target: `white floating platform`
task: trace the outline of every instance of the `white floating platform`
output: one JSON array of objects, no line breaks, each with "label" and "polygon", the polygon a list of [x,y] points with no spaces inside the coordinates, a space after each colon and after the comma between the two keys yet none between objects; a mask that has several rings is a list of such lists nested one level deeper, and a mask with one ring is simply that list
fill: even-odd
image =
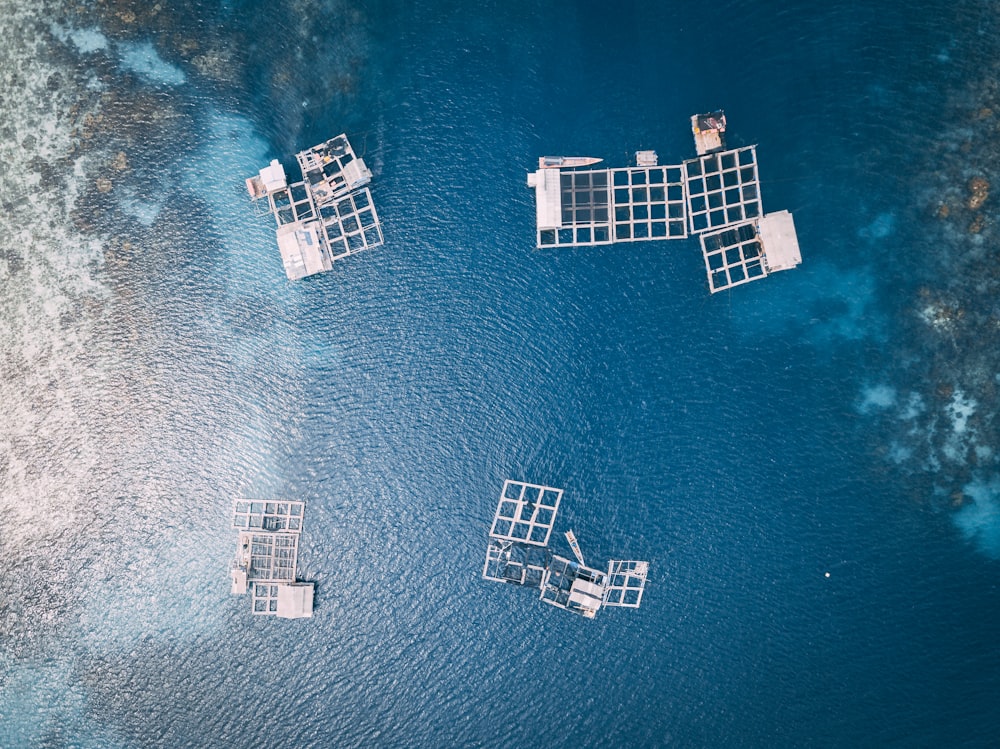
[{"label": "white floating platform", "polygon": [[763,248],[768,271],[773,272],[795,268],[801,263],[801,255],[792,214],[786,210],[765,215],[757,223],[758,232]]},{"label": "white floating platform", "polygon": [[692,133],[694,137],[696,152],[700,156],[716,151],[725,150],[724,135],[726,127],[726,119],[723,111],[720,110],[705,114],[691,116]]},{"label": "white floating platform", "polygon": [[279,226],[276,233],[278,245],[287,276],[293,280],[332,269],[332,259],[321,242],[319,233],[322,228],[318,221],[298,221]]},{"label": "white floating platform", "polygon": [[275,615],[280,618],[312,618],[314,585],[310,583],[289,583],[277,585],[277,603]]},{"label": "white floating platform", "polygon": [[561,226],[560,183],[560,170],[546,167],[528,175],[528,185],[535,188],[536,194],[536,222],[540,230]]},{"label": "white floating platform", "polygon": [[640,167],[654,166],[658,166],[658,156],[656,150],[644,150],[635,152],[635,157],[636,165]]}]

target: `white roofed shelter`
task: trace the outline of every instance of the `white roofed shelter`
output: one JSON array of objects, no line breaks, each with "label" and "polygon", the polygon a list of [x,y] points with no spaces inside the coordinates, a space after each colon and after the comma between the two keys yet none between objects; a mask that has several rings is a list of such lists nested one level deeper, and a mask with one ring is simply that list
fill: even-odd
[{"label": "white roofed shelter", "polygon": [[757,223],[758,234],[764,250],[769,272],[791,269],[798,266],[801,262],[801,255],[792,214],[786,210],[765,215]]},{"label": "white roofed shelter", "polygon": [[275,615],[280,618],[308,618],[312,617],[314,587],[312,583],[297,583],[283,583],[278,585],[276,610]]},{"label": "white roofed shelter", "polygon": [[283,167],[277,159],[271,161],[268,167],[266,167],[259,172],[259,179],[261,184],[266,192],[272,192],[283,189],[287,186],[286,175]]}]

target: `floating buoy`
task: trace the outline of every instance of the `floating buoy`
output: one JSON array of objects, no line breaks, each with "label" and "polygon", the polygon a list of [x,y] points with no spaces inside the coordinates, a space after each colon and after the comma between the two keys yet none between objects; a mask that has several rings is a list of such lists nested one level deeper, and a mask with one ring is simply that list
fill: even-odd
[{"label": "floating buoy", "polygon": [[825,572],[825,576],[826,578],[830,578],[830,572]]}]

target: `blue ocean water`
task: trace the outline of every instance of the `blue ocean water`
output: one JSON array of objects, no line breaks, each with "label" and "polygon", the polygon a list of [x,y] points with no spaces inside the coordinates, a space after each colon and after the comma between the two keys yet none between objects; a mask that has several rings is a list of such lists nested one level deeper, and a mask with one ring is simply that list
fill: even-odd
[{"label": "blue ocean water", "polygon": [[[989,3],[769,4],[514,3],[372,2],[89,4],[1,0],[2,57],[3,347],[0,520],[0,745],[14,747],[991,746],[1000,730],[1000,509],[995,211],[969,208],[969,179],[1000,173],[994,135],[996,11]],[[524,178],[539,154],[590,154],[622,166],[634,149],[655,148],[666,163],[691,155],[690,114],[725,107],[731,145],[757,144],[765,209],[794,211],[804,262],[798,270],[710,296],[696,240],[553,252],[533,250],[533,198]],[[266,163],[345,131],[366,157],[387,243],[300,284],[285,281],[270,224],[247,204],[242,181]],[[574,528],[588,558],[650,559],[651,578],[640,610],[604,610],[591,622],[546,607],[526,591],[480,579],[489,522],[506,477],[565,488],[559,528]],[[307,500],[299,576],[317,583],[314,619],[290,622],[255,616],[228,589],[231,499],[269,494]]]}]

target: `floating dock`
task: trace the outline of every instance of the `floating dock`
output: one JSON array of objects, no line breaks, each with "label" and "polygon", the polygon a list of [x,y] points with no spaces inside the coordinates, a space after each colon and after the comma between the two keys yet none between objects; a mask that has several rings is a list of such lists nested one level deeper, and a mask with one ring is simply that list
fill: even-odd
[{"label": "floating dock", "polygon": [[239,595],[251,594],[251,607],[254,615],[274,615],[281,618],[307,618],[312,616],[314,587],[312,583],[298,582],[296,576],[298,544],[304,518],[304,503],[300,501],[268,500],[237,500],[234,505],[233,526],[238,532],[236,557],[231,569],[232,594]]},{"label": "floating dock", "polygon": [[[555,162],[527,175],[527,184],[536,191],[536,244],[537,248],[595,246],[621,242],[684,239],[696,234],[700,237],[711,293],[799,266],[801,255],[790,212],[763,214],[755,145],[726,150],[723,134],[727,123],[722,110],[691,118],[697,156],[675,165],[659,165],[656,151],[640,151],[635,154],[636,166],[623,168],[585,169],[561,167]],[[727,230],[735,230],[741,239],[735,242]],[[575,162],[584,163],[588,159],[576,156]]]},{"label": "floating dock", "polygon": [[726,118],[723,110],[719,110],[709,113],[691,116],[692,131],[695,141],[696,152],[700,156],[725,149],[724,136],[726,125]]},{"label": "floating dock", "polygon": [[303,176],[302,181],[289,185],[282,165],[275,159],[257,175],[246,180],[247,189],[254,202],[264,201],[277,222],[277,241],[288,279],[294,280],[331,270],[335,261],[363,250],[382,245],[384,238],[368,185],[373,175],[362,158],[355,153],[346,136],[343,134],[297,154],[296,158]]},{"label": "floating dock", "polygon": [[649,565],[646,561],[610,560],[607,571],[586,567],[575,535],[571,530],[565,534],[576,561],[552,553],[548,547],[551,533],[563,494],[562,489],[507,479],[503,487],[491,527],[483,575],[485,579],[539,589],[541,601],[592,619],[602,607],[639,608],[645,587]]}]

